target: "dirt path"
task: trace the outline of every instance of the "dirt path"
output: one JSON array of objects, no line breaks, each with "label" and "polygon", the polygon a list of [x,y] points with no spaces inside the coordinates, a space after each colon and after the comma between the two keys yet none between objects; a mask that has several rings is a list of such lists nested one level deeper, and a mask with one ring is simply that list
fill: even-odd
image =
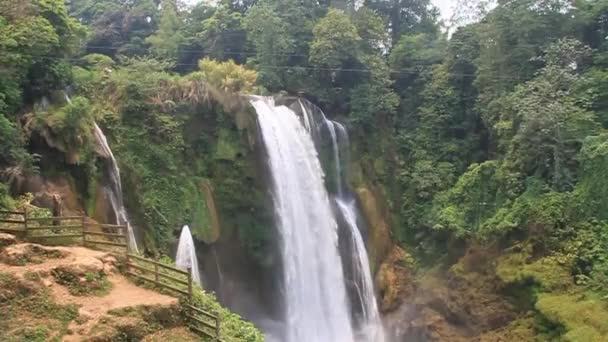
[{"label": "dirt path", "polygon": [[[73,334],[64,337],[62,341],[81,341],[95,324],[110,310],[143,305],[174,305],[178,303],[177,299],[160,293],[137,286],[123,276],[115,272],[113,265],[108,265],[108,260],[114,260],[108,253],[96,251],[81,247],[50,247],[42,246],[45,250],[62,252],[66,257],[45,259],[44,263],[34,264],[30,263],[23,266],[12,266],[0,262],[0,272],[11,273],[22,277],[29,272],[34,272],[42,275],[42,280],[58,304],[75,304],[79,306],[80,318],[71,323],[69,329]],[[70,294],[67,288],[55,282],[53,276],[49,275],[53,269],[60,266],[91,262],[93,257],[95,263],[104,262],[103,271],[112,285],[110,292],[102,296],[74,296]],[[13,246],[18,248],[25,248],[27,244]]]},{"label": "dirt path", "polygon": [[69,327],[73,334],[65,337],[61,340],[67,342],[83,340],[83,336],[87,336],[91,328],[110,310],[128,307],[133,307],[141,305],[173,305],[179,303],[176,298],[160,294],[154,291],[142,288],[135,285],[123,276],[115,274],[111,274],[108,279],[112,284],[112,289],[107,295],[100,297],[93,296],[79,297],[72,296],[64,286],[51,286],[53,295],[56,301],[61,304],[75,304],[80,306],[79,313],[81,318],[87,318],[86,322],[79,324],[76,322],[72,322]]}]

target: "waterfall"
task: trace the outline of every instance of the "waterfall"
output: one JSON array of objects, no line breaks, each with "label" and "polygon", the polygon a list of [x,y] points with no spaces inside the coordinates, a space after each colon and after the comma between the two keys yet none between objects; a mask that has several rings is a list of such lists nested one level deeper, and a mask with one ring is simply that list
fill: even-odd
[{"label": "waterfall", "polygon": [[284,341],[291,342],[315,341],[322,342],[350,342],[355,340],[351,323],[343,269],[338,249],[337,224],[333,215],[328,194],[324,186],[324,176],[311,135],[292,110],[284,106],[276,106],[271,98],[253,97],[251,102],[257,112],[263,141],[268,154],[268,161],[273,183],[273,192],[276,218],[281,238],[281,250],[283,265],[283,276],[286,306],[286,331]]},{"label": "waterfall", "polygon": [[339,148],[335,126],[339,123],[330,120],[326,120],[325,122],[327,126],[329,131],[332,144],[332,148],[334,160],[336,177],[335,179],[337,190],[338,196],[342,196],[343,192],[342,190],[341,171],[341,165],[339,153]]},{"label": "waterfall", "polygon": [[[348,133],[343,125],[335,121],[328,120],[323,113],[320,113],[320,123],[328,128],[332,146],[336,187],[336,194],[335,199],[337,207],[347,226],[351,239],[350,244],[352,248],[353,272],[353,279],[356,289],[356,295],[362,309],[357,336],[357,341],[374,342],[380,342],[386,340],[376,301],[368,254],[357,220],[358,209],[352,194],[347,193],[344,188],[346,183],[343,179],[342,160],[348,161],[348,155],[342,159],[340,155],[340,142],[344,145],[343,150],[348,153],[349,147],[349,140]],[[308,131],[313,131],[314,123],[314,114],[300,103]]]},{"label": "waterfall", "polygon": [[358,227],[357,222],[357,210],[355,201],[340,198],[336,200],[337,205],[350,229],[354,256],[353,263],[354,275],[358,299],[360,301],[362,309],[361,325],[359,332],[358,341],[385,341],[384,333],[375,297],[373,285],[373,280],[369,265],[369,260],[365,244]]},{"label": "waterfall", "polygon": [[110,180],[109,189],[105,192],[107,193],[115,216],[116,224],[128,226],[127,227],[129,250],[136,253],[138,249],[134,234],[133,229],[129,222],[126,210],[124,206],[120,173],[117,162],[110,148],[106,138],[99,126],[95,122],[94,131],[95,139],[105,155],[109,157],[110,165],[108,168],[109,182]]},{"label": "waterfall", "polygon": [[194,243],[189,227],[186,224],[182,229],[179,240],[178,245],[176,256],[176,266],[181,269],[187,270],[187,268],[191,268],[192,279],[200,285],[200,273]]}]

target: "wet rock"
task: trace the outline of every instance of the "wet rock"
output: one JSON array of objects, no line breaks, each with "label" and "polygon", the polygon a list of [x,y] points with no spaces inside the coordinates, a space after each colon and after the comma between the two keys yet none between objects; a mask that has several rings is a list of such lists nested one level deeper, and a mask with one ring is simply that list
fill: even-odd
[{"label": "wet rock", "polygon": [[369,249],[370,259],[373,268],[377,268],[385,258],[387,254],[391,249],[392,243],[390,233],[390,227],[387,220],[388,214],[383,206],[383,200],[378,189],[374,190],[371,186],[360,186],[356,191],[359,202],[362,208],[362,212],[368,224],[369,236],[369,240],[368,245]]}]

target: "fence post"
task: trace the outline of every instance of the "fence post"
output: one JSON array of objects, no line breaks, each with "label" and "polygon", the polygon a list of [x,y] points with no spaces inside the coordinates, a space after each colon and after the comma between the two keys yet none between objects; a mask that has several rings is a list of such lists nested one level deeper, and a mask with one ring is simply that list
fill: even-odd
[{"label": "fence post", "polygon": [[159,271],[158,264],[154,263],[155,279],[155,281],[158,283],[156,284],[158,287],[159,279]]},{"label": "fence post", "polygon": [[28,240],[28,215],[27,206],[25,206],[24,209],[24,239],[27,240]]},{"label": "fence post", "polygon": [[219,316],[216,315],[215,320],[215,337],[216,341],[220,341],[220,323]]},{"label": "fence post", "polygon": [[85,228],[85,224],[86,220],[85,221],[85,216],[82,216],[81,221],[82,236],[83,246],[87,245],[86,244]]},{"label": "fence post", "polygon": [[193,297],[192,288],[192,271],[191,267],[189,267],[187,268],[188,276],[188,294],[189,298],[188,299],[191,305],[192,305],[193,301],[192,302]]}]

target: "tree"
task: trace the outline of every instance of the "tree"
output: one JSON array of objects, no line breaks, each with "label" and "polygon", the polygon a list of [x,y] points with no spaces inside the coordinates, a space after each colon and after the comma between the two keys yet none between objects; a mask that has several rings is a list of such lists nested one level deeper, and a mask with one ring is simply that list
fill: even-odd
[{"label": "tree", "polygon": [[197,34],[197,39],[201,41],[206,54],[211,57],[216,59],[223,60],[232,59],[239,62],[245,62],[247,55],[245,52],[245,43],[246,39],[245,32],[241,26],[242,16],[240,12],[234,12],[223,6],[216,8],[212,16],[201,23],[201,29]]},{"label": "tree", "polygon": [[200,72],[203,80],[204,80],[212,86],[223,91],[233,93],[251,93],[255,91],[257,76],[256,72],[245,68],[234,63],[234,61],[230,60],[226,62],[219,62],[204,58],[199,63]]},{"label": "tree", "polygon": [[163,0],[161,7],[160,23],[157,31],[152,35],[144,40],[151,45],[152,52],[157,56],[169,59],[176,59],[178,56],[185,40],[185,39],[181,32],[183,24],[178,12],[177,6],[174,0]]},{"label": "tree", "polygon": [[280,16],[271,7],[255,6],[248,11],[244,22],[244,26],[247,31],[248,40],[255,46],[256,55],[248,61],[258,65],[260,79],[260,83],[272,91],[286,88],[287,84],[286,76],[289,59],[289,55],[294,53],[295,44],[288,33],[288,24],[282,20]]},{"label": "tree", "polygon": [[11,2],[4,1],[0,2],[0,44],[3,52],[0,56],[0,62],[4,67],[0,71],[2,78],[0,82],[0,111],[14,112],[21,104],[23,94],[26,101],[32,101],[43,95],[47,95],[52,90],[61,89],[69,84],[70,74],[70,68],[68,62],[62,59],[76,52],[85,33],[84,27],[68,15],[64,2],[60,0],[26,0],[14,7]]},{"label": "tree", "polygon": [[318,21],[313,30],[313,39],[310,49],[310,64],[320,67],[331,69],[339,68],[344,63],[350,59],[356,58],[358,54],[358,44],[361,39],[358,34],[356,28],[349,18],[342,10],[330,9],[325,17]]},{"label": "tree", "polygon": [[508,100],[511,104],[512,112],[506,112],[497,126],[500,135],[504,141],[509,141],[507,156],[509,163],[525,174],[537,173],[547,179],[556,191],[571,190],[577,177],[575,173],[577,163],[575,158],[584,138],[597,130],[596,116],[571,96],[572,91],[580,79],[578,68],[584,58],[591,52],[577,40],[563,39],[547,48],[544,58],[546,65],[535,78],[523,85],[518,86]]},{"label": "tree", "polygon": [[391,39],[393,43],[398,42],[402,34],[407,34],[426,33],[433,34],[438,32],[437,22],[439,15],[438,9],[432,6],[429,0],[367,0],[364,2],[366,7],[373,9],[388,19],[388,28],[391,34]]}]

